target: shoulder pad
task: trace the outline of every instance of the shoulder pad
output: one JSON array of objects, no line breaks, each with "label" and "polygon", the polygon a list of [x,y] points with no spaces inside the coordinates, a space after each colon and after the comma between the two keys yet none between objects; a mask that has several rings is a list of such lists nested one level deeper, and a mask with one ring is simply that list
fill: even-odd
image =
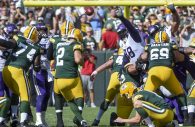
[{"label": "shoulder pad", "polygon": [[83,51],[83,49],[82,45],[78,44],[75,44],[73,48],[73,52],[75,50],[79,50]]}]

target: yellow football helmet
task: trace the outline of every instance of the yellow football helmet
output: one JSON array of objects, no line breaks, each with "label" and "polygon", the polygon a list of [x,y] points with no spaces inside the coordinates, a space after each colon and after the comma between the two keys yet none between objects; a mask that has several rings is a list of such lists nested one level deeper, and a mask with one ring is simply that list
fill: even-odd
[{"label": "yellow football helmet", "polygon": [[79,42],[82,42],[83,41],[83,37],[82,33],[79,29],[75,28],[71,30],[68,32],[68,39],[71,38],[75,39]]},{"label": "yellow football helmet", "polygon": [[39,34],[35,26],[27,26],[27,27],[24,31],[24,36],[25,38],[30,40],[34,43],[37,43],[39,39],[39,37],[38,39]]},{"label": "yellow football helmet", "polygon": [[74,26],[72,22],[68,21],[64,21],[64,22],[60,28],[61,35],[62,37],[67,36],[69,31],[74,28]]},{"label": "yellow football helmet", "polygon": [[164,31],[160,31],[155,34],[155,38],[154,39],[156,43],[163,43],[161,42],[165,43],[169,43],[169,38],[168,34]]},{"label": "yellow football helmet", "polygon": [[125,95],[128,99],[131,98],[134,93],[134,92],[136,89],[136,88],[133,82],[127,82],[123,84],[122,84],[120,88],[120,92],[121,96],[124,96]]}]

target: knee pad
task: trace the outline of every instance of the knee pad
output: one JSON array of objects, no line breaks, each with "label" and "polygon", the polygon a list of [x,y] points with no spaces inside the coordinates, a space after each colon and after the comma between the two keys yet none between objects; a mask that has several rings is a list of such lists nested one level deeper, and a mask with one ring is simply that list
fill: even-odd
[{"label": "knee pad", "polygon": [[105,111],[107,110],[110,103],[111,102],[109,102],[105,100],[101,103],[100,108],[101,109]]}]

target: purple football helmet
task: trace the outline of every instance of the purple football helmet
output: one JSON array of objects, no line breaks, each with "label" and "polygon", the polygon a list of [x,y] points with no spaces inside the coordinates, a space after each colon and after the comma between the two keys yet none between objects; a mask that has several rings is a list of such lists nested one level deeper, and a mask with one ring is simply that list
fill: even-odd
[{"label": "purple football helmet", "polygon": [[48,29],[47,29],[46,25],[42,23],[38,23],[36,26],[36,27],[38,31],[42,30],[46,32],[47,32]]},{"label": "purple football helmet", "polygon": [[117,32],[121,40],[122,39],[123,39],[127,37],[128,36],[128,32],[127,29],[124,24],[120,24],[117,29]]},{"label": "purple football helmet", "polygon": [[153,37],[159,30],[161,28],[157,25],[151,25],[150,27],[149,25],[148,31],[149,35]]},{"label": "purple football helmet", "polygon": [[15,24],[11,23],[9,24],[7,24],[4,28],[3,30],[6,37],[11,39],[14,35],[14,34],[18,34],[19,31],[18,30],[17,26]]}]

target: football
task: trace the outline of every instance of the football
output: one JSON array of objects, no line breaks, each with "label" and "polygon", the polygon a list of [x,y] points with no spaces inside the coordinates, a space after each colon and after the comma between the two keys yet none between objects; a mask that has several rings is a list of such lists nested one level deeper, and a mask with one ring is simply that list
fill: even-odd
[{"label": "football", "polygon": [[87,14],[89,16],[91,16],[94,12],[94,11],[93,7],[89,6],[85,7],[84,6],[85,14]]}]

